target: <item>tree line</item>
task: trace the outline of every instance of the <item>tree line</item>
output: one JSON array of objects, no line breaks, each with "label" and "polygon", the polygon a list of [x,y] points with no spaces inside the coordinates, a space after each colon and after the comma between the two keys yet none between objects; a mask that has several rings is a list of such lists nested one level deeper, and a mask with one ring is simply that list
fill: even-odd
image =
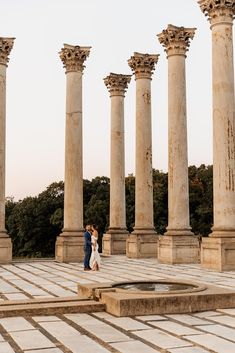
[{"label": "tree line", "polygon": [[[54,255],[56,237],[60,234],[63,227],[64,183],[61,181],[53,183],[37,196],[33,197],[27,197],[17,202],[11,197],[6,199],[6,226],[8,233],[11,237],[13,244],[13,256],[18,257],[49,257]],[[213,170],[212,166],[201,165],[200,167],[192,166],[189,167],[189,188],[190,210],[190,220],[193,232],[206,237],[210,232],[213,216],[212,192],[213,182]],[[94,223],[98,225],[100,236],[108,229],[109,223],[109,190],[110,182],[108,177],[97,177],[91,180],[84,180],[83,196],[84,200],[84,224]],[[165,232],[168,218],[167,173],[157,170],[153,170],[153,189],[154,211],[154,222],[157,232],[162,235]],[[130,232],[133,230],[135,213],[135,178],[132,174],[125,178],[126,196],[126,211],[127,227]]]}]

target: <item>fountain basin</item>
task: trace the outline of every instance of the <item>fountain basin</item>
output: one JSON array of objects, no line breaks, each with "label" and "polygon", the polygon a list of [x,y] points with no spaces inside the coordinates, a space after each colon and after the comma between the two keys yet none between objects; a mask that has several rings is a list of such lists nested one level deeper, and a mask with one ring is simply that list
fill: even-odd
[{"label": "fountain basin", "polygon": [[134,293],[139,294],[140,292],[143,294],[164,294],[166,295],[174,293],[188,293],[201,291],[207,288],[204,286],[193,283],[176,281],[162,280],[156,281],[147,281],[125,282],[121,282],[113,284],[111,288],[116,288],[120,292],[132,294]]}]

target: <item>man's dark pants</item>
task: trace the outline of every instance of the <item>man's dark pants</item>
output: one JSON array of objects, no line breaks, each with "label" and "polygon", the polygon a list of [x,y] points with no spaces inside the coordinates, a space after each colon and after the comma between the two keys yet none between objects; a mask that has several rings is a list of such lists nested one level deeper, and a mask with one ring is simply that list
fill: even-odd
[{"label": "man's dark pants", "polygon": [[85,255],[84,260],[84,268],[90,268],[90,263],[89,265],[92,250],[91,247],[85,247],[84,250]]}]

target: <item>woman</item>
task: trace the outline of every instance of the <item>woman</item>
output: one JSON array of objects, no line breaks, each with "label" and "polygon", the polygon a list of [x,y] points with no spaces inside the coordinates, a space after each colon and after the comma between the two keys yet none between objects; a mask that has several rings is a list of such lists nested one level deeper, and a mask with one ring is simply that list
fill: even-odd
[{"label": "woman", "polygon": [[92,225],[92,234],[91,238],[92,250],[90,261],[90,267],[91,267],[93,271],[98,271],[100,267],[100,256],[98,252],[98,247],[99,249],[98,242],[98,234],[97,227],[94,225]]}]

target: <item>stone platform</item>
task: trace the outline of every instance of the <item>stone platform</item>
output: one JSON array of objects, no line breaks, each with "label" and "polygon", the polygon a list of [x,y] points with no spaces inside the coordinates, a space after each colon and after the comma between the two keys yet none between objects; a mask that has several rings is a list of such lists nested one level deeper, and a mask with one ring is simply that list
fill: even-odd
[{"label": "stone platform", "polygon": [[[58,313],[47,315],[21,315],[0,318],[0,353],[91,353],[95,352],[100,353],[202,353],[235,353],[235,306],[234,308],[213,310],[188,314],[150,315],[117,318],[103,311],[88,313]],[[6,303],[10,300],[40,299],[73,297],[77,297],[77,283],[99,283],[147,279],[152,280],[165,279],[193,281],[235,291],[235,271],[221,273],[203,269],[198,264],[192,265],[168,265],[158,264],[156,259],[128,259],[124,256],[112,256],[108,258],[102,258],[102,267],[100,272],[84,272],[81,264],[65,264],[52,261],[16,262],[11,265],[0,265],[0,298],[2,303]]]},{"label": "stone platform", "polygon": [[[208,285],[205,286],[199,285],[195,282],[182,282],[174,280],[173,284],[180,284],[189,285],[190,289],[176,290],[169,292],[160,291],[156,292],[135,290],[129,290],[118,288],[118,282],[113,285],[112,283],[96,284],[78,284],[78,294],[81,295],[88,299],[95,300],[101,304],[105,304],[105,311],[118,317],[127,316],[162,314],[185,314],[203,311],[215,310],[221,308],[228,308],[235,307],[235,291],[219,287]],[[158,280],[157,284],[168,284],[170,280]],[[128,281],[129,284],[137,282]],[[148,280],[148,283],[157,283],[150,281]],[[141,281],[139,283],[145,283],[147,282]]]}]

